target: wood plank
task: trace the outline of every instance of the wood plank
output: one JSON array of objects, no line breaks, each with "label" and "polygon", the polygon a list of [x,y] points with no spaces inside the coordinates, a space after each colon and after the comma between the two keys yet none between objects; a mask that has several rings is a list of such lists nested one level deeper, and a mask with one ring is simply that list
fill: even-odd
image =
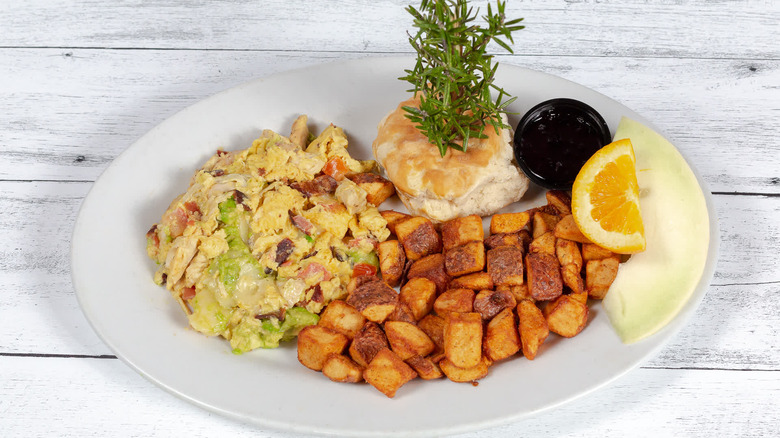
[{"label": "wood plank", "polygon": [[[0,389],[4,397],[0,400],[0,427],[6,436],[68,436],[91,437],[120,436],[205,436],[203,431],[238,437],[251,436],[291,437],[293,435],[261,429],[218,416],[173,397],[142,378],[118,360],[0,357]],[[678,436],[701,437],[723,436],[764,437],[776,435],[780,415],[775,407],[780,385],[776,372],[748,371],[709,371],[636,369],[608,386],[562,407],[510,424],[460,436],[489,437],[544,436],[612,437],[633,436]]]},{"label": "wood plank", "polygon": [[[292,2],[281,0],[219,4],[186,0],[155,2],[100,0],[75,4],[66,0],[37,0],[22,2],[5,2],[0,8],[0,26],[3,30],[3,47],[78,47],[333,51],[398,53],[410,51],[406,34],[412,23],[411,16],[404,11],[409,0],[376,1],[364,0],[343,0],[339,2]],[[527,28],[517,34],[516,52],[524,55],[557,56],[602,56],[778,59],[776,22],[780,21],[780,6],[777,2],[709,1],[704,0],[635,2],[630,0],[588,1],[545,0],[530,2],[508,2],[508,17],[524,17]],[[733,44],[737,37],[743,44]]]},{"label": "wood plank", "polygon": [[[7,213],[0,216],[0,235],[4,236],[4,247],[0,248],[0,282],[9,293],[0,294],[0,313],[14,318],[0,318],[0,353],[34,353],[99,355],[112,354],[93,332],[81,313],[74,295],[69,268],[70,235],[81,201],[90,187],[90,183],[18,182],[0,182],[0,201]],[[777,270],[776,255],[780,250],[780,197],[716,196],[722,236],[720,258],[714,283],[693,320],[653,362],[651,366],[752,369],[780,369],[780,335],[777,317],[780,313],[780,301],[773,299],[780,291],[780,274]]]},{"label": "wood plank", "polygon": [[[0,179],[94,180],[110,161],[139,137],[177,111],[219,91],[265,75],[335,59],[355,58],[359,54],[302,52],[290,54],[245,52],[0,49],[0,97],[12,111],[0,112]],[[780,132],[780,86],[780,61],[744,60],[685,60],[646,58],[583,58],[536,56],[500,57],[501,61],[555,74],[592,88],[621,102],[648,118],[677,145],[699,170],[714,192],[780,193],[780,146],[768,132]],[[615,69],[626,73],[618,75],[609,73]]]}]

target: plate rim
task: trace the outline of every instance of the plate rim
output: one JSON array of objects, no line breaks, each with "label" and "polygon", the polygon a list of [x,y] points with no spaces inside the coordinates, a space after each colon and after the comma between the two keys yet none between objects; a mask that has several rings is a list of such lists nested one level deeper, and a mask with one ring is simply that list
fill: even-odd
[{"label": "plate rim", "polygon": [[[709,218],[709,247],[704,269],[694,292],[680,311],[668,325],[648,338],[655,338],[664,333],[662,341],[632,364],[621,371],[585,390],[532,410],[502,417],[445,428],[424,429],[411,433],[404,431],[397,432],[383,431],[347,430],[305,426],[285,421],[277,421],[269,417],[257,417],[231,411],[191,396],[171,386],[160,379],[150,374],[121,352],[119,347],[113,342],[90,315],[90,304],[85,302],[81,273],[76,269],[78,252],[83,251],[77,238],[83,233],[83,217],[92,205],[96,191],[105,175],[125,160],[132,149],[172,119],[177,118],[199,106],[206,106],[211,102],[242,89],[254,87],[261,83],[293,74],[319,70],[331,66],[369,63],[378,59],[391,61],[412,60],[413,56],[403,55],[387,56],[368,56],[352,59],[337,59],[282,71],[256,78],[228,88],[190,104],[160,121],[124,149],[98,176],[81,202],[71,235],[70,261],[71,279],[79,308],[95,334],[121,361],[147,380],[180,399],[223,416],[246,423],[285,432],[317,434],[337,434],[343,436],[385,436],[389,435],[427,436],[433,433],[461,433],[490,428],[524,419],[572,402],[606,387],[656,356],[687,326],[709,290],[715,271],[719,254],[720,232],[717,213],[709,186],[684,152],[674,145],[694,174],[704,196]],[[665,138],[669,138],[649,121],[621,103],[591,88],[553,74],[513,64],[502,60],[498,70],[507,69],[543,75],[556,81],[564,81],[575,86],[584,88],[628,109],[643,123],[650,127]]]}]

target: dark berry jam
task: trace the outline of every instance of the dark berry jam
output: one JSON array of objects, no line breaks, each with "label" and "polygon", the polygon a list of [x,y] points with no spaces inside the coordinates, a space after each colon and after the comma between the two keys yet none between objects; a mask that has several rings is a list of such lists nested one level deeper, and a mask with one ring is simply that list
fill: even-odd
[{"label": "dark berry jam", "polygon": [[549,189],[570,190],[579,171],[586,161],[599,149],[611,141],[609,129],[602,116],[590,106],[574,99],[558,98],[539,103],[522,117],[514,134],[514,148],[517,161],[530,180],[539,185]]}]

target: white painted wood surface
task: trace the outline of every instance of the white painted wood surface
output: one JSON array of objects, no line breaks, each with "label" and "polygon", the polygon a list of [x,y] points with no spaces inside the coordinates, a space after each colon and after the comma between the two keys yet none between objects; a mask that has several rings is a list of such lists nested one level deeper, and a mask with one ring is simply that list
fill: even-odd
[{"label": "white painted wood surface", "polygon": [[[175,112],[214,93],[260,76],[327,61],[410,52],[403,32],[411,25],[402,1],[262,1],[222,2],[171,0],[157,2],[36,0],[0,3],[0,229],[0,436],[293,436],[236,422],[186,404],[143,379],[114,357],[92,331],[78,308],[70,278],[70,234],[82,199],[102,170],[137,138]],[[713,191],[721,229],[720,257],[712,286],[692,322],[657,356],[608,387],[562,407],[527,420],[470,434],[477,437],[552,436],[618,437],[629,436],[780,436],[780,160],[780,1],[643,1],[509,0],[510,15],[525,17],[528,28],[517,35],[516,55],[500,57],[501,61],[552,73],[593,88],[629,106],[652,121],[693,161]]]}]

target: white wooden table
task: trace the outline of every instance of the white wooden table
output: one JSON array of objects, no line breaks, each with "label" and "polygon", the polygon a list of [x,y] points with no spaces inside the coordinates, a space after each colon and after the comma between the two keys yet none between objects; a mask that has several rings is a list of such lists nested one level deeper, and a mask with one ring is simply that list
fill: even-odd
[{"label": "white wooden table", "polygon": [[[98,175],[132,142],[175,112],[214,93],[261,76],[327,61],[411,52],[404,33],[412,24],[401,0],[195,2],[190,0],[155,2],[103,0],[34,0],[0,2],[0,349],[0,436],[289,436],[293,435],[252,427],[199,409],[152,385],[117,359],[92,331],[78,307],[70,277],[70,238],[79,206]],[[769,0],[718,1],[510,0],[510,16],[525,16],[527,29],[517,34],[516,55],[500,57],[500,61],[552,73],[587,86],[620,101],[652,121],[690,158],[709,184],[718,211],[721,233],[720,257],[713,282],[693,321],[656,357],[602,390],[524,421],[471,434],[478,437],[551,436],[617,437],[630,436],[780,436],[780,111],[780,2]]]}]

